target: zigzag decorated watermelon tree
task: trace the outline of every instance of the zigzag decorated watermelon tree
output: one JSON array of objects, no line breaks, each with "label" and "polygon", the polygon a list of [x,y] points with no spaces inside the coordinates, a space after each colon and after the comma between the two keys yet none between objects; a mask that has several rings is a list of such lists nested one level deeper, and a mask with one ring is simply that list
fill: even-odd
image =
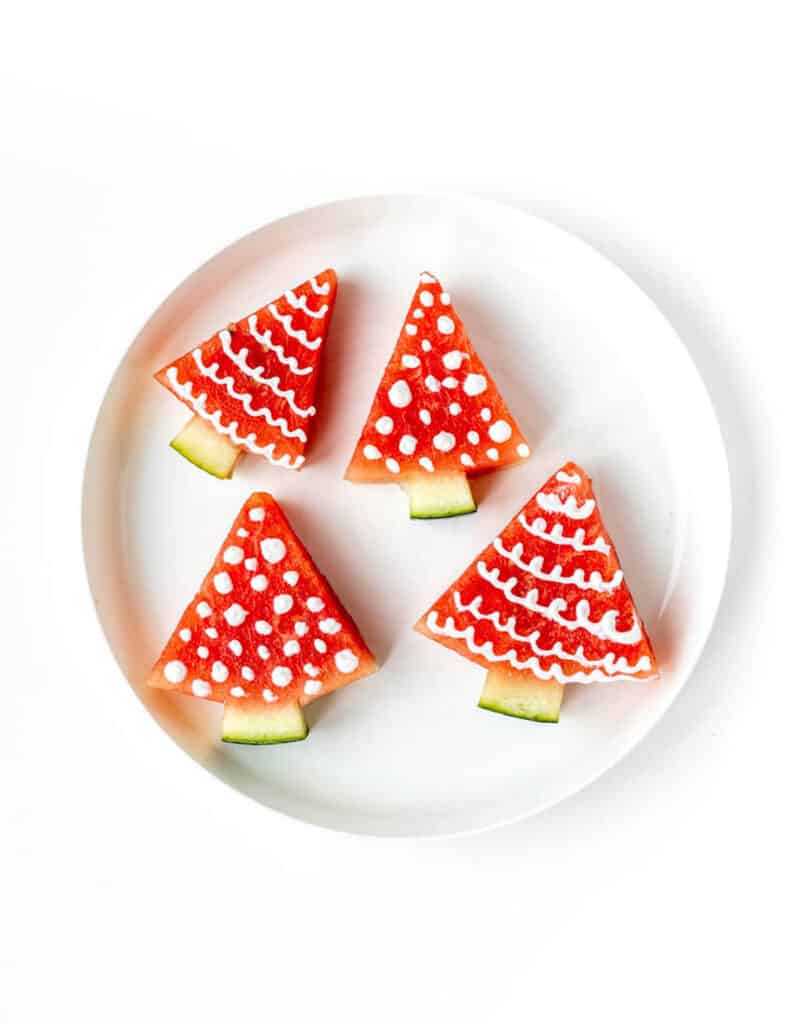
[{"label": "zigzag decorated watermelon tree", "polygon": [[377,666],[358,629],[292,529],[278,504],[269,494],[255,493],[246,501],[207,576],[181,618],[148,679],[150,686],[224,703],[223,739],[232,742],[262,744],[304,739],[309,732],[300,707],[317,698],[374,672]]},{"label": "zigzag decorated watermelon tree", "polygon": [[230,477],[238,459],[244,451],[262,456],[274,465],[297,470],[303,463],[315,410],[314,401],[323,342],[327,335],[337,290],[337,275],[331,268],[288,291],[263,308],[232,324],[156,373],[154,377],[194,412],[194,417],[170,444],[181,454],[216,477]]},{"label": "zigzag decorated watermelon tree", "polygon": [[345,477],[356,483],[398,483],[409,493],[411,518],[434,518],[464,514],[477,510],[466,478],[525,459],[531,451],[470,340],[449,295],[434,276],[425,272],[421,275],[396,346],[386,368]]},{"label": "zigzag decorated watermelon tree", "polygon": [[479,704],[482,708],[537,721],[557,722],[566,684],[653,679],[658,673],[652,646],[627,586],[613,543],[604,526],[588,476],[571,461],[554,474],[415,626],[418,631],[487,669],[487,678]]}]

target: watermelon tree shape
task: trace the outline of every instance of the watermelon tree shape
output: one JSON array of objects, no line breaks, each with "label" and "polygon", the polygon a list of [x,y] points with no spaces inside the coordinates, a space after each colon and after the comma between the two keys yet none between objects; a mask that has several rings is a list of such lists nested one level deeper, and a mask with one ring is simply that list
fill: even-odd
[{"label": "watermelon tree shape", "polygon": [[304,739],[309,732],[301,708],[315,699],[375,672],[377,666],[354,622],[293,531],[278,503],[268,493],[254,493],[243,506],[201,587],[188,606],[147,680],[151,686],[224,703],[223,739],[230,742],[262,744]]},{"label": "watermelon tree shape", "polygon": [[418,631],[487,669],[487,678],[478,706],[512,716],[556,723],[566,684],[652,679],[658,672],[651,644],[627,586],[613,543],[604,526],[589,477],[578,465],[569,461],[540,488],[507,526],[415,625]]},{"label": "watermelon tree shape", "polygon": [[337,290],[337,274],[329,268],[237,322],[231,324],[156,373],[154,377],[194,412],[194,417],[170,444],[194,464],[220,478],[229,478],[243,451],[262,456],[274,465],[297,470],[302,466],[316,411],[314,402],[323,343],[326,339]]},{"label": "watermelon tree shape", "polygon": [[393,354],[387,365],[346,474],[348,480],[359,483],[398,483],[409,493],[411,518],[437,518],[474,512],[476,507],[467,478],[523,460],[530,454],[530,449],[470,340],[449,295],[433,274],[422,273]]}]

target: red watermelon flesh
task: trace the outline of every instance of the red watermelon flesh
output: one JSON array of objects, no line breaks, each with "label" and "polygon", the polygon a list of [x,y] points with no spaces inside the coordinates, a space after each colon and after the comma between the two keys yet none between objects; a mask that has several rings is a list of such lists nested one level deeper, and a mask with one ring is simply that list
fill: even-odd
[{"label": "red watermelon flesh", "polygon": [[291,527],[278,503],[267,493],[254,493],[243,506],[203,583],[187,607],[151,673],[149,685],[223,703],[275,705],[289,702],[306,703],[374,672],[377,666],[357,627]]},{"label": "red watermelon flesh", "polygon": [[337,274],[330,268],[285,293],[266,306],[230,325],[156,373],[155,378],[220,434],[242,449],[263,456],[275,465],[293,469],[301,468],[316,409],[314,404],[322,347],[327,335],[337,290]]},{"label": "red watermelon flesh", "polygon": [[396,482],[413,475],[453,473],[477,474],[521,460],[531,454],[524,438],[470,340],[448,293],[434,276],[426,272],[421,275],[396,346],[386,368],[345,477],[356,482]]},{"label": "red watermelon flesh", "polygon": [[615,547],[604,526],[588,475],[572,461],[556,472],[418,622],[415,629],[487,669],[509,669],[540,680],[555,680],[560,683],[650,679],[658,675],[653,649],[623,576]]}]

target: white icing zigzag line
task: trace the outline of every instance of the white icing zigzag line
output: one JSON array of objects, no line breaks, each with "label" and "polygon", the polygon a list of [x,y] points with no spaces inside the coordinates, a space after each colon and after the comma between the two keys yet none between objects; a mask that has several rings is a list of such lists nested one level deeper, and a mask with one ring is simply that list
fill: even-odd
[{"label": "white icing zigzag line", "polygon": [[305,330],[297,330],[292,328],[292,315],[283,315],[278,312],[274,304],[270,304],[267,308],[271,314],[283,327],[288,336],[296,340],[301,344],[311,350],[317,350],[322,344],[322,336],[309,341]]},{"label": "white icing zigzag line", "polygon": [[180,396],[188,399],[197,414],[211,424],[217,432],[227,437],[235,444],[243,445],[255,454],[261,455],[273,464],[290,469],[297,469],[304,461],[304,456],[299,454],[292,463],[289,453],[275,459],[272,454],[276,446],[272,442],[264,448],[256,444],[256,436],[253,432],[242,438],[237,431],[237,425],[234,420],[226,428],[221,421],[221,409],[212,414],[206,410],[207,393],[194,397],[190,382],[180,384],[175,366],[167,370],[167,376],[173,390]]},{"label": "white icing zigzag line", "polygon": [[468,612],[478,620],[491,622],[496,630],[506,634],[518,643],[527,643],[538,657],[558,657],[564,660],[575,661],[582,665],[602,668],[611,676],[623,674],[629,675],[652,670],[649,656],[643,655],[634,666],[623,656],[617,658],[611,651],[603,658],[589,659],[585,656],[581,645],[573,652],[566,651],[558,640],[549,650],[539,647],[537,641],[541,632],[537,629],[530,634],[521,634],[515,629],[516,617],[510,616],[503,624],[499,611],[485,613],[480,610],[483,599],[480,594],[467,604],[464,604],[458,591],[453,591],[454,603],[459,612]]},{"label": "white icing zigzag line", "polygon": [[599,621],[589,620],[590,604],[585,598],[576,603],[576,618],[572,620],[564,618],[561,613],[568,609],[567,602],[562,598],[554,598],[548,606],[541,605],[538,601],[538,591],[534,588],[523,597],[512,592],[519,579],[515,576],[504,582],[500,580],[500,569],[490,570],[485,562],[481,561],[476,564],[479,575],[501,591],[510,602],[524,607],[570,630],[582,629],[599,638],[617,643],[631,645],[637,644],[642,638],[640,626],[636,618],[630,630],[620,631],[617,626],[618,611],[613,609],[606,612]]},{"label": "white icing zigzag line", "polygon": [[309,283],[315,293],[321,296],[329,294],[330,290],[330,285],[328,281],[325,282],[321,285],[319,285],[314,277],[309,279]]},{"label": "white icing zigzag line", "polygon": [[220,365],[216,362],[206,366],[203,360],[200,348],[193,350],[193,357],[202,374],[218,384],[224,386],[230,396],[241,403],[246,413],[255,418],[262,418],[271,426],[279,427],[283,435],[291,439],[299,438],[305,445],[308,439],[306,433],[300,428],[290,429],[288,422],[284,417],[274,418],[268,408],[255,409],[252,405],[252,397],[248,393],[236,391],[234,378],[230,376],[216,376]]},{"label": "white icing zigzag line", "polygon": [[614,681],[617,677],[607,675],[599,669],[586,673],[581,671],[566,675],[558,663],[552,664],[548,670],[541,669],[536,655],[521,661],[513,649],[501,655],[495,654],[491,640],[478,645],[474,637],[474,623],[461,630],[457,629],[452,615],[447,617],[443,626],[438,626],[438,617],[436,611],[431,611],[427,618],[428,628],[434,633],[463,640],[470,652],[481,655],[490,663],[507,662],[516,670],[529,670],[538,678],[542,680],[554,679],[561,684],[576,682],[584,683]]},{"label": "white icing zigzag line", "polygon": [[611,549],[609,544],[599,535],[592,544],[584,543],[585,531],[581,528],[577,529],[572,537],[564,534],[562,525],[558,523],[554,525],[550,532],[546,531],[547,523],[544,518],[538,517],[530,524],[523,513],[519,513],[519,523],[531,534],[558,545],[569,545],[579,552],[586,551],[597,551],[608,555]]},{"label": "white icing zigzag line", "polygon": [[573,484],[581,484],[581,478],[577,473],[569,474],[561,470],[556,473],[556,480],[562,483]]},{"label": "white icing zigzag line", "polygon": [[324,317],[329,308],[328,302],[316,310],[312,310],[307,306],[306,296],[296,296],[292,290],[284,292],[284,296],[287,302],[296,309],[301,310],[311,317],[317,319]]},{"label": "white icing zigzag line", "polygon": [[[262,333],[257,330],[257,316],[253,314],[247,319],[251,335],[264,347],[272,351],[278,358],[281,363],[289,367],[293,374],[302,375],[310,374],[314,371],[312,366],[300,368],[298,361],[294,356],[288,356],[282,346],[274,344],[271,339],[271,330]],[[224,330],[220,335],[224,347],[230,343],[230,333]],[[240,356],[248,350],[241,349]],[[239,358],[231,356],[237,363]],[[227,334],[227,343],[223,336]],[[248,374],[249,370],[242,366]]]},{"label": "white icing zigzag line", "polygon": [[619,587],[623,579],[623,572],[617,569],[611,580],[605,582],[600,572],[595,571],[586,579],[583,568],[576,569],[570,576],[563,576],[563,566],[556,564],[548,574],[542,571],[544,559],[541,555],[533,558],[530,563],[522,560],[524,545],[518,542],[510,549],[505,546],[499,536],[492,542],[498,553],[536,578],[562,585],[568,584],[576,586],[583,590],[591,590],[601,593],[609,593]]},{"label": "white icing zigzag line", "polygon": [[221,331],[220,336],[224,353],[250,377],[257,382],[267,386],[280,398],[286,401],[295,412],[302,417],[314,416],[316,409],[312,405],[305,410],[298,406],[295,401],[295,393],[292,389],[284,390],[279,387],[280,378],[277,376],[267,377],[257,368],[250,367],[246,358],[246,349],[242,349],[238,354],[234,353],[230,343],[230,337],[228,331]]},{"label": "white icing zigzag line", "polygon": [[574,496],[570,494],[563,503],[555,493],[547,494],[540,492],[536,495],[535,501],[543,511],[561,514],[575,520],[587,519],[595,509],[595,502],[592,498],[585,500],[582,505],[578,505]]}]

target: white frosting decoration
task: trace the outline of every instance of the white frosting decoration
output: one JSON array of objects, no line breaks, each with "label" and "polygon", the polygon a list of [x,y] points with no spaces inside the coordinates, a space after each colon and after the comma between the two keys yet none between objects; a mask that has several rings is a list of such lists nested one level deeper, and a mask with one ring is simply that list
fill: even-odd
[{"label": "white frosting decoration", "polygon": [[522,606],[570,630],[583,629],[600,639],[622,644],[635,645],[642,639],[642,632],[636,618],[629,630],[623,631],[617,627],[618,610],[613,609],[605,612],[600,620],[593,621],[589,619],[590,606],[586,598],[576,602],[575,619],[566,619],[561,613],[567,610],[569,604],[562,598],[554,598],[547,607],[538,603],[538,590],[532,589],[524,597],[514,593],[514,588],[519,582],[518,577],[512,577],[505,581],[501,581],[499,568],[489,569],[485,562],[481,561],[476,564],[479,575],[503,593],[509,602]]},{"label": "white frosting decoration", "polygon": [[218,638],[218,630],[213,627],[209,627],[204,630],[205,633],[209,638],[214,639]]},{"label": "white frosting decoration", "polygon": [[456,439],[454,435],[447,431],[441,431],[433,437],[433,445],[438,451],[445,452],[449,452],[455,447]]},{"label": "white frosting decoration", "polygon": [[249,531],[241,527],[237,531],[237,536],[241,538],[245,538],[249,536]]},{"label": "white frosting decoration", "polygon": [[247,617],[247,611],[239,603],[234,603],[224,612],[224,616],[229,625],[233,627],[237,627],[243,624]]},{"label": "white frosting decoration", "polygon": [[291,609],[293,605],[293,598],[288,594],[279,594],[274,597],[273,602],[273,609],[276,614],[280,615],[288,613]]},{"label": "white frosting decoration", "polygon": [[355,671],[359,664],[359,660],[356,654],[351,650],[346,648],[336,653],[334,657],[334,661],[337,668],[341,673],[347,674]]},{"label": "white frosting decoration", "polygon": [[419,458],[419,465],[423,468],[430,473],[434,472],[435,467],[431,459],[427,456]]},{"label": "white frosting decoration", "polygon": [[321,598],[317,597],[309,597],[306,602],[307,607],[311,612],[316,613],[322,611],[325,606]]},{"label": "white frosting decoration", "polygon": [[394,426],[392,418],[388,416],[383,416],[376,420],[375,428],[379,434],[388,435],[392,433]]},{"label": "white frosting decoration", "polygon": [[480,436],[478,432],[471,429],[467,434],[467,438],[470,443],[474,445],[478,444],[480,440]]},{"label": "white frosting decoration", "polygon": [[440,300],[443,305],[451,305],[451,299],[450,295],[446,291],[442,291],[440,295]]},{"label": "white frosting decoration", "polygon": [[448,376],[443,379],[441,383],[445,388],[450,389],[455,389],[458,385],[458,381],[455,377]]},{"label": "white frosting decoration", "polygon": [[434,298],[431,292],[426,290],[421,291],[419,296],[419,300],[422,306],[427,307],[432,307],[434,303]]},{"label": "white frosting decoration", "polygon": [[403,455],[408,456],[412,455],[415,452],[417,444],[417,439],[412,435],[404,434],[399,441],[399,450]]},{"label": "white frosting decoration", "polygon": [[326,653],[327,648],[326,642],[319,638],[314,639],[314,646],[316,650],[320,653]]},{"label": "white frosting decoration", "polygon": [[164,665],[163,674],[167,681],[173,684],[180,684],[186,677],[187,673],[187,669],[184,663],[178,660],[173,660]]},{"label": "white frosting decoration", "polygon": [[452,402],[449,407],[449,411],[451,415],[456,416],[460,414],[462,410],[462,408],[460,404],[456,402]]},{"label": "white frosting decoration", "polygon": [[311,696],[317,695],[322,690],[322,684],[319,680],[309,679],[304,683],[304,693]]},{"label": "white frosting decoration", "polygon": [[197,655],[203,660],[207,659],[210,653],[208,647],[204,646],[199,646],[197,649]]},{"label": "white frosting decoration", "polygon": [[491,409],[485,406],[481,411],[481,418],[486,422],[490,422],[492,415]]},{"label": "white frosting decoration", "polygon": [[180,639],[186,644],[191,638],[192,634],[190,629],[188,627],[180,629],[179,634]]},{"label": "white frosting decoration", "polygon": [[481,394],[487,389],[487,381],[485,375],[471,373],[466,376],[463,385],[463,390],[468,396],[473,397]]},{"label": "white frosting decoration", "polygon": [[262,696],[264,700],[268,703],[276,702],[278,699],[277,695],[275,695],[271,689],[265,688],[262,692]]},{"label": "white frosting decoration", "polygon": [[496,420],[489,428],[488,432],[490,439],[496,443],[501,444],[506,442],[512,437],[512,428],[505,420]]},{"label": "white frosting decoration", "polygon": [[452,318],[446,315],[442,315],[438,317],[436,326],[439,332],[446,335],[449,335],[453,333],[455,329],[455,324]]},{"label": "white frosting decoration", "polygon": [[330,290],[330,283],[327,281],[322,284],[318,284],[315,278],[310,278],[309,283],[315,293],[321,296],[329,294]]},{"label": "white frosting decoration", "polygon": [[495,461],[499,460],[499,453],[498,449],[494,448],[489,448],[486,452],[487,457],[492,460]]},{"label": "white frosting decoration", "polygon": [[211,670],[211,675],[215,682],[219,683],[223,683],[229,678],[229,670],[226,665],[220,661],[215,661]]},{"label": "white frosting decoration", "polygon": [[363,454],[366,459],[371,460],[378,460],[382,458],[382,452],[374,445],[368,444],[363,447]]},{"label": "white frosting decoration", "polygon": [[395,459],[390,457],[385,460],[386,467],[392,474],[398,474],[400,470],[399,462]]},{"label": "white frosting decoration", "polygon": [[239,656],[243,653],[243,646],[241,642],[237,639],[232,639],[228,644],[228,648],[232,651],[234,655]]},{"label": "white frosting decoration", "polygon": [[430,352],[432,348],[430,341],[426,339],[423,339],[421,345],[423,352]]},{"label": "white frosting decoration", "polygon": [[210,616],[212,613],[212,609],[210,605],[205,601],[200,601],[196,607],[196,611],[200,618],[204,618]]},{"label": "white frosting decoration", "polygon": [[321,669],[307,662],[303,667],[306,674],[311,677],[314,678],[318,677],[321,673]]},{"label": "white frosting decoration", "polygon": [[407,382],[399,379],[389,388],[388,395],[391,404],[397,408],[403,408],[410,404],[412,400],[412,394],[409,386]]},{"label": "white frosting decoration", "polygon": [[[293,374],[302,376],[313,373],[313,366],[300,367],[296,357],[287,355],[285,348],[272,342],[272,332],[268,330],[262,333],[257,330],[257,314],[252,314],[248,319],[248,324],[251,335],[261,346],[273,352],[281,363],[289,368]],[[221,331],[219,335],[224,350],[228,357],[248,375],[253,377],[254,373],[262,374],[260,368],[251,367],[247,361],[248,350],[245,346],[236,354],[231,345],[231,336],[229,331]]]},{"label": "white frosting decoration", "polygon": [[221,421],[221,410],[217,409],[213,414],[206,409],[207,392],[194,397],[191,383],[180,384],[176,367],[172,366],[165,373],[172,389],[181,397],[186,399],[197,414],[212,425],[217,432],[227,437],[236,445],[243,445],[253,453],[264,457],[274,465],[290,469],[297,469],[304,463],[304,455],[298,455],[293,461],[288,453],[276,458],[273,454],[277,445],[273,442],[263,447],[256,444],[256,435],[252,432],[243,437],[239,435],[237,421],[232,421],[225,427]]},{"label": "white frosting decoration", "polygon": [[414,319],[420,319],[424,317],[424,311],[421,309],[417,309],[413,311],[412,315]]},{"label": "white frosting decoration", "polygon": [[305,347],[311,350],[317,350],[322,344],[322,337],[318,337],[310,341],[307,336],[307,332],[303,330],[297,330],[292,328],[292,315],[284,315],[280,314],[274,304],[270,304],[267,308],[271,314],[283,327],[287,335],[297,341]]},{"label": "white frosting decoration", "polygon": [[474,462],[470,455],[466,453],[462,453],[460,457],[460,462],[465,466],[470,468],[474,467]]},{"label": "white frosting decoration", "polygon": [[272,627],[270,623],[265,620],[258,620],[255,624],[255,631],[261,635],[269,635],[272,631]]},{"label": "white frosting decoration", "polygon": [[250,682],[255,680],[255,674],[253,670],[248,666],[243,666],[241,669],[241,675],[246,681]]},{"label": "white frosting decoration", "polygon": [[223,559],[226,564],[237,565],[244,559],[244,551],[240,546],[233,545],[226,548],[223,554]]},{"label": "white frosting decoration", "polygon": [[285,666],[277,666],[272,671],[271,675],[272,683],[276,686],[280,688],[288,686],[292,679],[293,675],[290,669]]},{"label": "white frosting decoration", "polygon": [[294,627],[296,634],[300,637],[304,636],[309,632],[309,628],[306,622],[302,621],[299,621],[295,623]]},{"label": "white frosting decoration", "polygon": [[611,549],[609,544],[600,536],[591,544],[585,542],[585,529],[578,528],[572,536],[566,536],[560,523],[555,524],[551,530],[547,533],[547,521],[542,517],[537,517],[533,522],[529,523],[524,514],[520,512],[519,522],[529,533],[555,544],[571,546],[578,551],[598,551],[608,555]]},{"label": "white frosting decoration", "polygon": [[265,520],[265,509],[261,507],[253,507],[248,511],[248,516],[251,521],[260,522]]},{"label": "white frosting decoration", "polygon": [[338,621],[333,618],[327,618],[319,621],[319,628],[321,632],[327,635],[333,635],[340,631],[341,625]]},{"label": "white frosting decoration", "polygon": [[246,559],[244,564],[246,569],[251,572],[253,572],[257,569],[258,563],[257,559],[253,557]]},{"label": "white frosting decoration", "polygon": [[260,658],[266,661],[270,656],[270,650],[264,645],[262,644],[257,646],[257,652]]},{"label": "white frosting decoration", "polygon": [[517,447],[517,453],[520,457],[527,458],[530,454],[530,449],[528,445],[521,442]]},{"label": "white frosting decoration", "polygon": [[578,520],[589,518],[595,508],[595,501],[591,498],[578,505],[574,496],[570,494],[563,503],[556,493],[546,494],[540,491],[535,498],[536,504],[545,512],[562,514],[571,519]]},{"label": "white frosting decoration", "polygon": [[245,696],[246,692],[243,687],[239,686],[233,686],[229,691],[230,695],[236,698],[241,698]]},{"label": "white frosting decoration", "polygon": [[262,592],[267,589],[269,582],[268,577],[263,574],[257,574],[251,579],[250,584],[251,588],[257,592]]},{"label": "white frosting decoration", "polygon": [[426,425],[431,425],[431,415],[429,411],[425,409],[419,410],[419,420]]},{"label": "white frosting decoration", "polygon": [[492,542],[495,550],[515,565],[539,579],[564,585],[573,585],[583,590],[590,590],[601,593],[610,593],[619,587],[623,579],[623,573],[619,568],[610,580],[605,581],[600,572],[596,570],[586,577],[583,568],[575,569],[571,575],[565,576],[563,567],[557,563],[549,572],[543,571],[544,557],[536,556],[529,563],[523,560],[524,545],[518,542],[510,549],[505,546],[499,536]]},{"label": "white frosting decoration", "polygon": [[192,692],[195,696],[202,697],[206,697],[210,696],[212,689],[210,685],[207,681],[200,679],[194,679],[191,685]]},{"label": "white frosting decoration", "polygon": [[214,586],[218,593],[225,595],[233,591],[233,585],[231,577],[227,572],[223,571],[215,575],[213,580]]},{"label": "white frosting decoration", "polygon": [[413,336],[417,333],[417,329],[416,325],[412,324],[406,324],[405,330],[408,335]]},{"label": "white frosting decoration", "polygon": [[418,356],[410,354],[404,354],[401,360],[403,368],[412,369],[418,368],[421,364],[421,360]]},{"label": "white frosting decoration", "polygon": [[298,582],[300,577],[298,572],[294,570],[290,570],[283,573],[283,579],[287,584],[291,586],[295,586]]},{"label": "white frosting decoration", "polygon": [[324,317],[330,308],[328,302],[315,310],[310,309],[307,304],[307,300],[305,296],[296,296],[293,291],[289,290],[284,293],[284,297],[289,304],[294,308],[302,311],[307,315],[315,319],[320,319]]},{"label": "white frosting decoration", "polygon": [[577,473],[569,474],[560,469],[556,474],[556,480],[562,483],[573,484],[581,484],[581,478]]},{"label": "white frosting decoration", "polygon": [[430,374],[425,378],[425,385],[431,392],[437,393],[440,389],[440,382],[434,375]]},{"label": "white frosting decoration", "polygon": [[298,640],[292,639],[285,642],[283,646],[283,651],[284,655],[290,657],[299,654],[301,649]]},{"label": "white frosting decoration", "polygon": [[283,560],[287,552],[286,546],[283,540],[279,538],[264,538],[260,544],[260,548],[263,558],[271,564],[276,564]]}]

